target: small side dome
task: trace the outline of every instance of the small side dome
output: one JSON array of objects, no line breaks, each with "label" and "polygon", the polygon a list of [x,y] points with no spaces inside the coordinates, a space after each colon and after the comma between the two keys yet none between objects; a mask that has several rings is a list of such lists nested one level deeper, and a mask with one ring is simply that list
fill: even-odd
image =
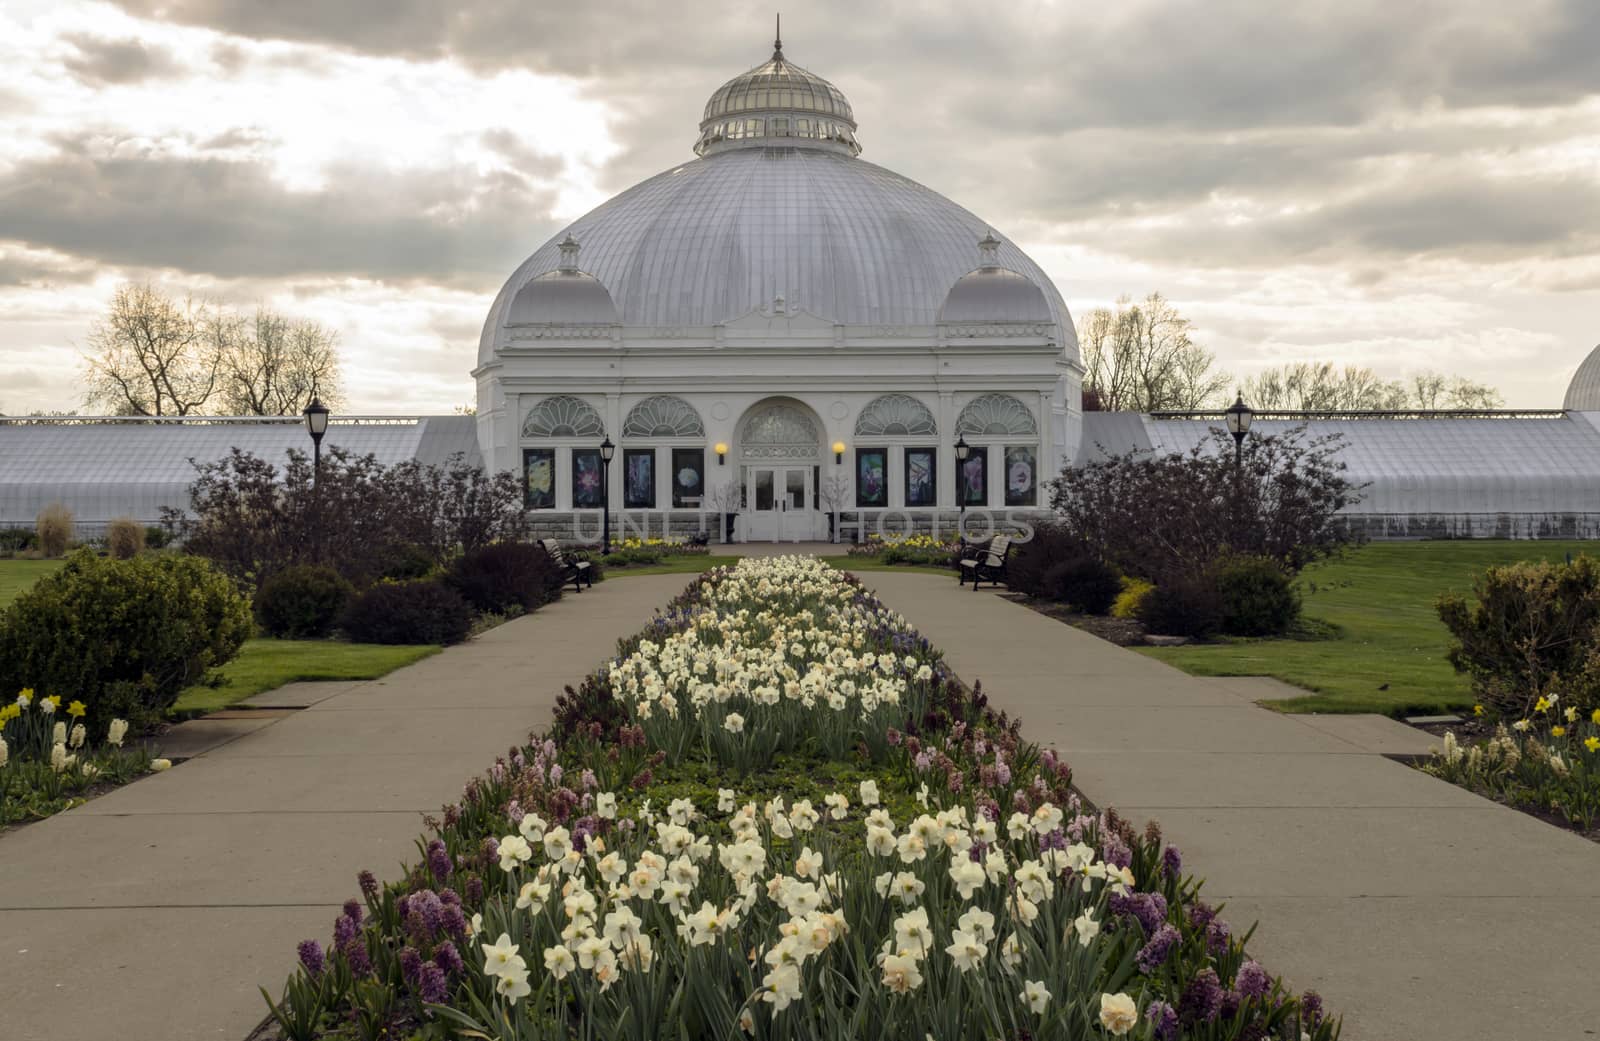
[{"label": "small side dome", "polygon": [[1600,346],[1596,346],[1577,368],[1568,386],[1562,408],[1571,411],[1600,411]]},{"label": "small side dome", "polygon": [[527,283],[514,295],[506,325],[552,324],[557,325],[620,325],[621,317],[608,290],[597,278],[578,269],[578,244],[569,233],[560,245],[561,258],[558,269],[540,275]]},{"label": "small side dome", "polygon": [[1005,322],[1050,322],[1054,319],[1042,289],[1026,276],[999,266],[998,257],[999,242],[990,232],[979,242],[980,266],[957,281],[947,294],[939,313],[940,323]]}]

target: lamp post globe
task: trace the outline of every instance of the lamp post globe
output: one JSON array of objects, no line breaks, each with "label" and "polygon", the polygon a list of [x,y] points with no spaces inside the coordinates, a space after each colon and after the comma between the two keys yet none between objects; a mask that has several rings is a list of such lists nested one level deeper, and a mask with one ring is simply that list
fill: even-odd
[{"label": "lamp post globe", "polygon": [[609,531],[610,527],[609,506],[609,466],[614,456],[615,446],[607,435],[599,447],[602,464],[602,511],[603,515],[602,532],[602,555],[609,555],[610,549]]},{"label": "lamp post globe", "polygon": [[314,450],[314,476],[320,469],[320,446],[328,426],[330,411],[314,393],[312,400],[303,411],[304,425],[313,442]]},{"label": "lamp post globe", "polygon": [[1234,439],[1236,447],[1236,466],[1242,466],[1242,444],[1250,429],[1254,414],[1252,409],[1244,403],[1241,394],[1236,394],[1236,400],[1225,412],[1226,427]]}]

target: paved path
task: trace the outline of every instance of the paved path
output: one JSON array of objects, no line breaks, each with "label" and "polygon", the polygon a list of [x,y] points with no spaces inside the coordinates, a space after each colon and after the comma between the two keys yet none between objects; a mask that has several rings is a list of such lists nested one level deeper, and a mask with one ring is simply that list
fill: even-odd
[{"label": "paved path", "polygon": [[327,940],[340,903],[356,894],[355,873],[364,868],[394,878],[402,861],[414,859],[420,816],[458,798],[463,784],[531,730],[547,724],[555,697],[614,651],[616,639],[643,627],[652,612],[691,580],[686,574],[613,579],[371,683],[295,685],[259,699],[258,704],[310,706],[261,719],[223,718],[184,731],[200,735],[195,758],[64,814],[0,837],[0,1037],[7,1041],[240,1041],[266,1013],[257,985],[278,993],[302,938]]},{"label": "paved path", "polygon": [[1193,677],[1050,619],[986,591],[975,594],[938,575],[864,571],[859,577],[943,650],[958,676],[980,681],[996,704],[1021,716],[1028,737],[1064,751],[1080,788],[1094,801],[1160,824],[1237,928],[1260,920],[1253,948],[1297,989],[1316,989],[1344,1016],[1349,1041],[1547,1041],[1594,1037],[1600,1028],[1600,846],[1395,763],[1382,754],[1423,752],[1429,740],[1401,724],[1376,716],[1284,716],[1256,706],[1223,681]]}]

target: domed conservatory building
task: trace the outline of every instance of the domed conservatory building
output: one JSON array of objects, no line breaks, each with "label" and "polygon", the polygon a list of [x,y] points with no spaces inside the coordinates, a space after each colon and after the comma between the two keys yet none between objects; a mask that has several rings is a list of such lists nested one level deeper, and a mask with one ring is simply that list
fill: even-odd
[{"label": "domed conservatory building", "polygon": [[[836,86],[788,61],[779,42],[770,60],[729,81],[710,96],[690,159],[618,195],[561,231],[514,271],[488,312],[476,367],[479,450],[491,466],[523,473],[529,509],[551,530],[595,527],[583,514],[606,501],[634,525],[697,527],[703,514],[731,515],[735,539],[825,539],[835,510],[875,530],[927,529],[938,514],[952,527],[962,506],[1028,514],[1046,505],[1042,482],[1076,454],[1081,370],[1070,316],[1055,287],[1035,263],[967,210],[914,181],[863,160],[852,108]],[[615,445],[606,496],[600,446]]]}]

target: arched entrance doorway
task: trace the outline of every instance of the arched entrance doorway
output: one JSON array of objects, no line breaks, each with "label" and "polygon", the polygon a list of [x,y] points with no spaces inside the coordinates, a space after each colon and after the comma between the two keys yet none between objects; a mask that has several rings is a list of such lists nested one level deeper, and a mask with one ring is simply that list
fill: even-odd
[{"label": "arched entrance doorway", "polygon": [[739,454],[743,508],[737,534],[744,541],[802,541],[825,537],[826,517],[818,508],[817,483],[822,457],[822,422],[809,407],[791,398],[767,398],[753,405],[739,422],[737,447]]}]

